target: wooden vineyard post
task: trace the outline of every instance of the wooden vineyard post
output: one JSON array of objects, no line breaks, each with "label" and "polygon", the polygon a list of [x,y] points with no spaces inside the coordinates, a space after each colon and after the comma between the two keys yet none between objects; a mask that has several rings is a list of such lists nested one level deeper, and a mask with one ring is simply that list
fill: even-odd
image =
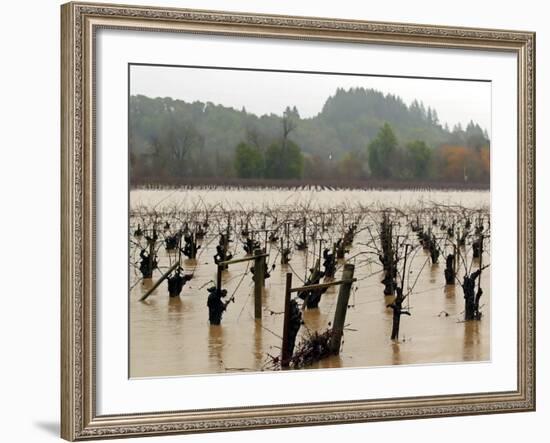
[{"label": "wooden vineyard post", "polygon": [[286,224],[285,222],[285,235],[286,247],[290,252],[290,225],[288,221]]},{"label": "wooden vineyard post", "polygon": [[331,353],[338,354],[340,349],[345,323],[345,319],[353,280],[354,270],[354,265],[349,263],[344,266],[342,277],[343,282],[340,286],[334,319],[330,344]]},{"label": "wooden vineyard post", "polygon": [[195,232],[194,234],[193,232],[191,235],[192,242],[191,251],[191,256],[188,258],[192,259],[196,259],[197,253],[197,246],[196,241],[197,241]]},{"label": "wooden vineyard post", "polygon": [[455,280],[456,278],[458,257],[457,253],[458,249],[456,244],[453,244],[453,258],[454,256],[453,265],[453,272],[455,276]]},{"label": "wooden vineyard post", "polygon": [[285,299],[284,302],[284,314],[283,335],[282,342],[281,365],[283,367],[288,367],[290,362],[291,357],[289,347],[289,334],[290,312],[291,289],[292,285],[292,273],[287,273],[286,276]]},{"label": "wooden vineyard post", "polygon": [[401,287],[404,291],[405,287],[406,267],[409,244],[406,244],[405,246],[405,251],[403,267],[402,280]]},{"label": "wooden vineyard post", "polygon": [[255,319],[261,319],[262,315],[262,289],[264,285],[265,256],[260,248],[254,251],[255,258],[254,269],[254,305]]},{"label": "wooden vineyard post", "polygon": [[[457,246],[456,249],[456,256],[455,263],[457,271],[459,268],[460,270],[460,258],[461,260],[460,251],[460,246]],[[458,275],[455,271],[455,278],[459,277],[458,276]]]},{"label": "wooden vineyard post", "polygon": [[154,238],[155,234],[155,230],[153,230],[153,239],[148,241],[149,245],[148,259],[149,263],[149,267],[151,274],[152,278],[153,266],[154,251],[155,245],[155,240]]},{"label": "wooden vineyard post", "polygon": [[307,225],[307,220],[305,216],[303,219],[303,232],[302,232],[304,248],[308,249],[307,248],[307,228],[306,223]]},{"label": "wooden vineyard post", "polygon": [[281,245],[280,247],[281,253],[281,264],[285,265],[288,264],[288,258],[286,253],[285,255],[284,239],[282,236],[280,241]]},{"label": "wooden vineyard post", "polygon": [[481,286],[481,274],[483,269],[482,265],[483,255],[483,249],[484,237],[482,233],[480,236],[480,248],[479,267],[479,272],[478,287],[478,291]]},{"label": "wooden vineyard post", "polygon": [[222,280],[223,266],[219,264],[218,263],[217,269],[216,288],[219,290],[221,290]]},{"label": "wooden vineyard post", "polygon": [[178,253],[178,263],[181,263],[182,247],[182,237],[183,235],[180,230],[180,234],[178,237],[178,243],[177,247]]},{"label": "wooden vineyard post", "polygon": [[229,214],[228,217],[226,229],[226,242],[224,246],[227,248],[228,244],[229,237],[230,233],[231,220],[231,216]]},{"label": "wooden vineyard post", "polygon": [[231,216],[229,215],[228,217],[226,231],[223,247],[224,249],[224,256],[222,259],[223,261],[227,260],[227,254],[229,247],[229,243],[230,237],[229,239],[230,234],[231,222]]}]

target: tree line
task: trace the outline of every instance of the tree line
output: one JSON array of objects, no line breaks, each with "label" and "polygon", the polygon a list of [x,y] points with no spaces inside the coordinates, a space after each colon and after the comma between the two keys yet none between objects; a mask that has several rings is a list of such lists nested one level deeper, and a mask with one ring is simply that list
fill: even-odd
[{"label": "tree line", "polygon": [[365,180],[435,181],[489,183],[489,139],[486,131],[472,121],[464,129],[458,124],[452,130],[440,124],[436,110],[415,101],[408,106],[397,96],[360,88],[352,88],[348,90],[339,89],[326,102],[321,112],[313,118],[301,118],[296,107],[287,107],[282,115],[269,114],[259,117],[249,112],[201,102],[189,103],[169,98],[130,97],[129,145],[132,183],[141,184],[169,179],[184,182],[190,178],[232,179],[309,180],[330,179],[334,181]]}]

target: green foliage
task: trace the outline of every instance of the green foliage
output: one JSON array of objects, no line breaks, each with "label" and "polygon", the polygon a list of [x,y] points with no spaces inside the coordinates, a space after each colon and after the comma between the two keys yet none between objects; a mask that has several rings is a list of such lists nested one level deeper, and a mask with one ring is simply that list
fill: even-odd
[{"label": "green foliage", "polygon": [[489,147],[488,134],[472,121],[464,129],[458,124],[452,130],[440,124],[435,110],[418,101],[408,105],[399,97],[370,89],[361,88],[339,89],[325,103],[320,113],[313,118],[301,118],[296,107],[287,107],[281,115],[270,114],[261,116],[208,102],[189,103],[169,98],[150,98],[139,95],[130,97],[129,144],[132,180],[155,178],[179,179],[198,177],[223,178],[227,177],[333,179],[367,178],[369,174],[377,178],[425,179],[433,173],[428,152],[445,145],[461,146],[481,152]]},{"label": "green foliage", "polygon": [[302,178],[304,166],[304,159],[300,149],[293,141],[286,141],[286,143],[272,143],[266,151],[265,160],[265,174],[266,178],[277,179],[297,179]]},{"label": "green foliage", "polygon": [[368,146],[368,163],[372,176],[378,178],[393,178],[394,176],[397,147],[397,139],[391,127],[388,123],[385,123],[379,131],[376,137]]},{"label": "green foliage", "polygon": [[238,177],[241,178],[258,178],[262,177],[264,170],[264,160],[261,152],[259,148],[255,146],[251,146],[241,141],[237,146],[235,150],[234,167]]},{"label": "green foliage", "polygon": [[428,147],[424,141],[416,140],[416,141],[408,143],[406,147],[406,157],[408,169],[412,178],[421,179],[426,179],[430,177],[431,173],[431,167],[432,149]]}]

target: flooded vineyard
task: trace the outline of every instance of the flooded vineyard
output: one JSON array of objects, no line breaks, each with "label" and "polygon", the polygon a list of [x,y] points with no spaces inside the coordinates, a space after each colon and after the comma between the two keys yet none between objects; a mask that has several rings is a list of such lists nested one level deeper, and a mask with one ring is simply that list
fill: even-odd
[{"label": "flooded vineyard", "polygon": [[255,371],[486,361],[490,359],[491,254],[490,193],[483,191],[390,191],[311,189],[190,188],[186,189],[137,189],[130,192],[129,262],[130,377],[172,376]]}]

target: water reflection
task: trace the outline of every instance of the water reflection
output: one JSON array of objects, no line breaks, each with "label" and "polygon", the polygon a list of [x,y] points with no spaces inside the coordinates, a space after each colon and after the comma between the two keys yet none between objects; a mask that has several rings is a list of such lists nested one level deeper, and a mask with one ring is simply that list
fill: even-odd
[{"label": "water reflection", "polygon": [[392,363],[393,365],[397,365],[402,363],[400,351],[401,351],[400,344],[397,342],[393,341],[391,345],[392,349]]},{"label": "water reflection", "polygon": [[463,361],[477,361],[482,360],[481,355],[481,342],[479,333],[480,331],[480,322],[474,320],[464,321],[463,346]]},{"label": "water reflection", "polygon": [[433,285],[436,281],[438,274],[440,271],[438,263],[434,264],[431,264],[430,269],[430,277],[429,282]]},{"label": "water reflection", "polygon": [[224,334],[225,336],[224,328],[220,325],[208,325],[208,345],[207,347],[208,351],[209,359],[214,365],[220,369],[225,369],[224,356]]},{"label": "water reflection", "polygon": [[143,294],[144,294],[149,290],[150,290],[153,285],[153,279],[149,278],[144,278],[146,279],[143,279],[140,285],[143,290]]},{"label": "water reflection", "polygon": [[266,357],[263,350],[263,330],[262,325],[260,320],[255,320],[254,325],[254,362],[256,368],[262,368],[263,364]]},{"label": "water reflection", "polygon": [[456,294],[456,285],[452,284],[454,285],[445,285],[444,290],[444,292],[447,298],[454,298]]},{"label": "water reflection", "polygon": [[169,297],[168,308],[169,306],[168,312],[171,314],[180,313],[184,311],[184,309],[181,298],[179,297]]},{"label": "water reflection", "polygon": [[320,307],[315,309],[306,309],[302,311],[303,319],[304,324],[306,328],[313,330],[320,330],[326,328],[328,325],[324,323],[325,317],[322,315]]}]

